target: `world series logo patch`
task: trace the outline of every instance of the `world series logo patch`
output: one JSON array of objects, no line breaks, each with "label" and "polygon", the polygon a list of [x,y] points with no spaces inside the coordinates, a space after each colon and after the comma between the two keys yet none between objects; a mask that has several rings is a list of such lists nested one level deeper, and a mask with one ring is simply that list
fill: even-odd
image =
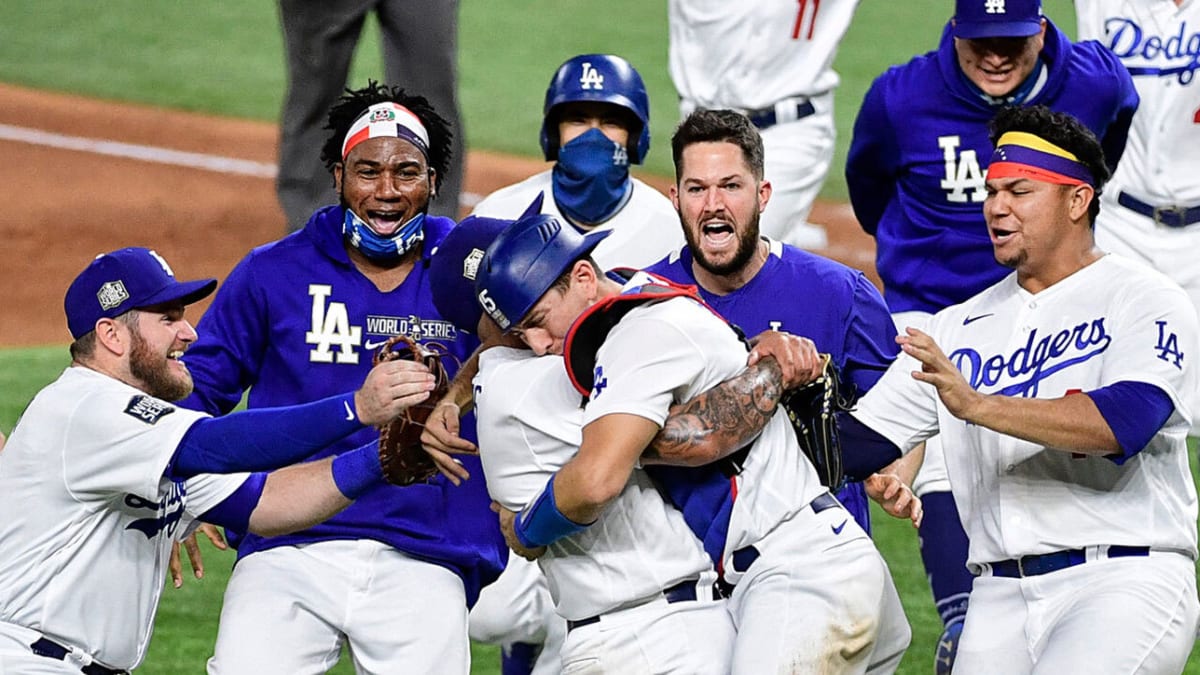
[{"label": "world series logo patch", "polygon": [[174,407],[158,399],[144,395],[134,395],[123,412],[149,425],[154,425],[163,417],[175,411]]}]

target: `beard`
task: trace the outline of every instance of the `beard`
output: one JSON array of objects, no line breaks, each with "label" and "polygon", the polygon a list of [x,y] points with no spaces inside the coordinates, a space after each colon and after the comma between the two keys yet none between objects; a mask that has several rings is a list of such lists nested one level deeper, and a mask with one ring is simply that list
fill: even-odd
[{"label": "beard", "polygon": [[132,375],[142,383],[142,387],[149,395],[167,401],[178,401],[188,396],[193,391],[193,382],[190,374],[185,371],[182,375],[173,374],[166,355],[153,353],[148,344],[137,330],[133,330],[131,341],[130,368]]},{"label": "beard", "polygon": [[728,261],[721,263],[710,259],[700,246],[698,239],[702,235],[701,228],[692,228],[684,224],[683,228],[687,245],[692,254],[694,260],[702,269],[716,276],[723,276],[737,272],[747,265],[755,253],[760,239],[759,214],[756,210],[749,223],[744,236],[740,238],[734,254]]}]

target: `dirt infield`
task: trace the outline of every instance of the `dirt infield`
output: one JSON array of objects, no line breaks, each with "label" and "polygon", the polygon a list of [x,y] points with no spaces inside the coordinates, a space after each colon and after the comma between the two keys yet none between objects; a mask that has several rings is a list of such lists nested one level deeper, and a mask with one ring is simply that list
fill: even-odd
[{"label": "dirt infield", "polygon": [[[284,218],[277,204],[271,177],[242,175],[103,154],[106,148],[74,149],[46,145],[64,137],[111,141],[273,164],[276,153],[276,126],[265,123],[221,118],[36,91],[0,84],[0,124],[60,135],[31,141],[0,140],[0,184],[4,184],[8,206],[0,224],[4,263],[0,270],[0,285],[10,300],[0,319],[0,347],[67,342],[61,299],[70,280],[98,253],[123,246],[142,245],[156,248],[173,264],[181,278],[224,277],[251,247],[273,240],[284,232]],[[873,268],[874,241],[860,230],[846,204],[817,203],[811,220],[828,227],[830,247],[823,253],[867,272],[878,283]],[[480,196],[546,168],[546,163],[481,152],[469,153],[465,189]],[[663,191],[670,180],[642,176]]]}]

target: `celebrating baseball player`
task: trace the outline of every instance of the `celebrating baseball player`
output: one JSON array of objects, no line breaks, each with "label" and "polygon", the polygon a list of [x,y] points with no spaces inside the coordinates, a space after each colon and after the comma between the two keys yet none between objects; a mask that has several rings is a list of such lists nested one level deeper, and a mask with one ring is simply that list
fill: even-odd
[{"label": "celebrating baseball player", "polygon": [[[1043,104],[1075,115],[1101,139],[1111,168],[1120,156],[1138,97],[1126,68],[1097,42],[1073,43],[1041,14],[1040,0],[955,0],[955,16],[946,25],[938,49],[885,72],[870,86],[857,117],[845,171],[852,206],[863,229],[877,238],[876,266],[884,285],[884,295],[900,329],[918,325],[932,313],[962,301],[1001,279],[1008,271],[994,261],[980,207],[985,198],[984,174],[991,153],[986,124],[1003,105]],[[925,514],[920,533],[922,556],[945,631],[938,657],[940,672],[948,672],[972,581],[965,568],[967,542],[950,496],[944,468],[942,442],[936,436],[928,441],[914,488],[924,502]]]},{"label": "celebrating baseball player", "polygon": [[1155,270],[1096,248],[1092,228],[1099,206],[1096,197],[1109,175],[1099,141],[1077,119],[1036,106],[1002,110],[993,124],[994,150],[987,173],[984,212],[996,260],[1015,272],[965,302],[937,312],[924,331],[909,327],[898,339],[904,354],[859,403],[853,416],[905,451],[935,432],[947,437],[945,461],[953,493],[970,539],[968,566],[976,575],[954,671],[1022,673],[1181,673],[1193,646],[1200,615],[1195,576],[1197,499],[1187,460],[1186,437],[1197,389],[1197,373],[1191,362],[1200,347],[1196,314],[1183,290]]},{"label": "celebrating baseball player", "polygon": [[[1200,272],[1192,262],[1191,254],[1200,248],[1200,152],[1200,84],[1194,80],[1200,61],[1200,3],[1186,0],[1153,0],[1145,3],[1120,0],[1075,0],[1079,37],[1100,40],[1128,67],[1141,100],[1132,123],[1125,152],[1101,201],[1103,207],[1096,223],[1096,243],[1105,250],[1148,263],[1177,281],[1190,295],[1193,305],[1200,309]],[[1193,423],[1200,419],[1200,410],[1194,410]]]},{"label": "celebrating baseball player", "polygon": [[[828,243],[824,228],[806,221],[828,173],[835,149],[834,92],[840,79],[832,67],[839,44],[847,31],[860,0],[772,0],[765,2],[712,2],[708,0],[669,0],[668,7],[670,76],[678,93],[682,118],[698,109],[736,109],[746,114],[761,132],[765,153],[765,176],[774,186],[773,208],[763,214],[761,227],[769,238],[806,249],[822,248]],[[717,45],[738,45],[734,48],[713,48]]]},{"label": "celebrating baseball player", "polygon": [[[760,216],[774,196],[773,183],[764,179],[764,141],[746,116],[731,110],[693,112],[679,125],[672,139],[677,179],[669,191],[688,245],[646,270],[680,283],[696,285],[704,301],[729,321],[751,334],[769,330],[782,330],[807,337],[831,355],[842,379],[842,389],[852,400],[856,392],[865,392],[885,371],[897,352],[893,322],[880,294],[861,272],[775,240],[760,238]],[[862,483],[851,483],[836,495],[867,533],[871,532],[868,503]]]},{"label": "celebrating baseball player", "polygon": [[[601,273],[587,254],[591,244],[571,228],[534,223],[507,229],[486,251],[475,283],[480,304],[501,327],[521,337],[536,353],[565,354],[575,387],[590,394],[584,413],[580,449],[515,518],[502,518],[510,541],[530,550],[585,531],[620,494],[674,402],[686,401],[742,370],[747,352],[737,333],[691,292],[653,275],[638,272],[623,286]],[[695,479],[668,489],[692,527],[719,564],[737,632],[731,671],[735,673],[774,672],[785,666],[803,672],[865,672],[873,665],[881,672],[893,671],[907,643],[907,631],[889,629],[892,622],[904,622],[903,612],[885,564],[866,534],[819,482],[811,462],[801,453],[789,422],[776,415],[736,459],[695,473]],[[903,634],[904,642],[890,643],[879,637]],[[707,517],[695,517],[707,507]]]},{"label": "celebrating baseball player", "polygon": [[389,363],[372,370],[360,390],[293,407],[250,411],[216,419],[171,404],[191,392],[192,380],[181,358],[197,336],[184,316],[185,306],[212,293],[216,280],[179,282],[159,254],[144,248],[125,248],[97,257],[72,283],[63,302],[72,338],[72,365],[32,400],[0,456],[0,602],[0,672],[118,674],[134,669],[145,656],[172,543],[189,532],[200,519],[240,530],[276,535],[308,527],[347,507],[351,501],[383,484],[377,445],[373,444],[270,473],[262,471],[296,462],[321,447],[389,418],[429,396],[433,380],[427,369],[412,363]]},{"label": "celebrating baseball player", "polygon": [[[555,70],[545,94],[540,142],[545,158],[556,162],[551,169],[494,192],[477,205],[472,215],[511,219],[518,217],[537,196],[543,195],[541,211],[586,232],[609,232],[593,254],[604,267],[643,267],[683,245],[683,238],[673,223],[671,203],[657,190],[630,175],[630,166],[644,162],[650,146],[649,99],[641,76],[628,61],[616,55],[586,54],[570,58]],[[505,673],[529,672],[536,659],[538,675],[558,672],[557,647],[565,633],[565,623],[555,616],[545,582],[536,565],[513,555],[500,579],[484,590],[470,614],[471,637],[477,641],[502,644]]]},{"label": "celebrating baseball player", "polygon": [[[465,358],[478,343],[439,315],[431,301],[427,259],[454,222],[426,214],[430,198],[447,167],[450,129],[422,97],[373,84],[344,95],[329,112],[329,135],[322,155],[337,185],[340,203],[317,210],[303,230],[251,252],[233,271],[200,324],[202,337],[188,355],[197,391],[186,403],[213,413],[229,412],[249,387],[249,408],[319,399],[363,377],[378,347],[396,333],[439,344],[457,358]],[[407,487],[381,486],[323,525],[284,537],[245,536],[238,544],[238,560],[226,591],[211,673],[288,673],[331,669],[346,642],[359,672],[468,672],[470,659],[465,615],[482,587],[497,577],[508,555],[482,479],[457,487],[441,477]],[[313,453],[319,458],[365,441],[367,431]],[[478,458],[462,457],[467,468],[478,468]],[[463,433],[473,434],[473,422],[468,420]]]}]

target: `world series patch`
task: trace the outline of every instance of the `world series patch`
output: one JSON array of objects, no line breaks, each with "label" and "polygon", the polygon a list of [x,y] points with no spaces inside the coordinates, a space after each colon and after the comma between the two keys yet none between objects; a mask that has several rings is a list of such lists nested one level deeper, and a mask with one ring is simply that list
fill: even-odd
[{"label": "world series patch", "polygon": [[154,425],[163,417],[175,411],[174,407],[158,399],[144,395],[134,395],[123,412],[137,419],[150,425]]}]

